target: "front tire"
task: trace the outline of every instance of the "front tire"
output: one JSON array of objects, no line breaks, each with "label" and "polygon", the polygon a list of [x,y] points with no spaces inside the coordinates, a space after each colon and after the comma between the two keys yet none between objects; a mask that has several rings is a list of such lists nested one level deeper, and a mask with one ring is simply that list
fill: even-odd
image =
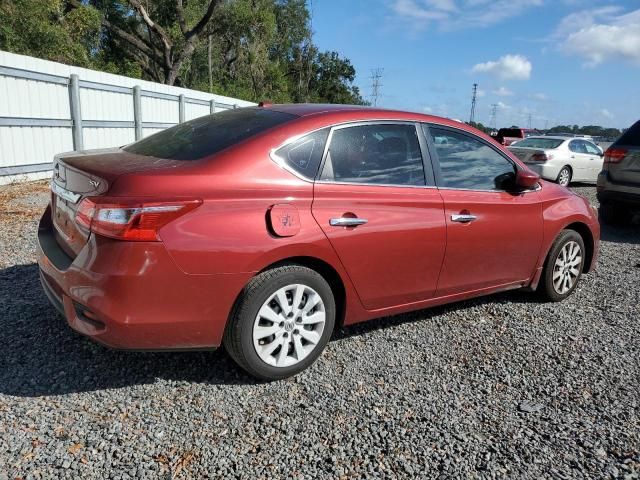
[{"label": "front tire", "polygon": [[555,302],[561,301],[568,297],[575,290],[583,270],[586,252],[583,239],[578,233],[572,230],[563,230],[554,242],[547,257],[538,291],[545,299]]},{"label": "front tire", "polygon": [[329,340],[335,324],[335,301],[331,288],[324,278],[314,270],[298,265],[287,265],[266,271],[254,277],[244,290],[232,314],[224,334],[223,345],[236,363],[254,377],[264,380],[276,380],[292,376],[307,368],[319,357]]},{"label": "front tire", "polygon": [[569,166],[564,166],[560,171],[557,177],[556,182],[560,185],[566,187],[568,187],[571,181],[572,177],[572,172]]}]

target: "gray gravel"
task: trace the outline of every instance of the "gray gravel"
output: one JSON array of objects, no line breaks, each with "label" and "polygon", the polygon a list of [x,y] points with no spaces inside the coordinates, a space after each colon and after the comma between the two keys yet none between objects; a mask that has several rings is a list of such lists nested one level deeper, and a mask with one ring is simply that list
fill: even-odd
[{"label": "gray gravel", "polygon": [[[0,207],[0,478],[195,478],[224,476],[242,478],[428,477],[597,478],[640,478],[640,310],[640,225],[604,229],[601,259],[596,273],[585,277],[574,295],[562,304],[541,304],[528,294],[515,292],[380,320],[338,332],[319,362],[293,380],[258,384],[234,366],[225,353],[140,354],[109,351],[72,332],[48,304],[39,286],[34,256],[35,215],[12,215],[10,207]],[[10,205],[44,204],[46,193],[9,199]],[[575,188],[596,202],[593,186]],[[18,187],[23,194],[33,187]]]}]

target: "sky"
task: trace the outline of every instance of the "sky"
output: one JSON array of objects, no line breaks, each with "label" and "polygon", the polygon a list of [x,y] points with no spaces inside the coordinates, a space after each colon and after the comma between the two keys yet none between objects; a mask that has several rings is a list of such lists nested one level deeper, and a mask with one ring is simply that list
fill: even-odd
[{"label": "sky", "polygon": [[543,128],[559,125],[596,125],[625,128],[640,119],[640,0],[308,0],[313,12],[312,22],[315,41],[321,50],[334,50],[352,61],[357,73],[356,84],[365,98],[371,101],[373,69],[382,69],[378,106],[428,113],[469,121],[473,83],[479,84],[475,119],[492,127],[492,105],[496,105],[496,127],[512,126]]}]

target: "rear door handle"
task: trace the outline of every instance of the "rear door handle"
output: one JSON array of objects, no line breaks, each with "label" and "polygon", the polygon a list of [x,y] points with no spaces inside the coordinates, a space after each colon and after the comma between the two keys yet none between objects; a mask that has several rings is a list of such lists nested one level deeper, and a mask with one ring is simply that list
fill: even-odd
[{"label": "rear door handle", "polygon": [[464,223],[469,223],[474,221],[478,218],[476,216],[469,214],[453,214],[455,215],[451,215],[451,219],[453,222]]},{"label": "rear door handle", "polygon": [[363,218],[343,217],[338,218],[330,218],[329,222],[331,226],[357,226],[365,224],[369,221]]}]

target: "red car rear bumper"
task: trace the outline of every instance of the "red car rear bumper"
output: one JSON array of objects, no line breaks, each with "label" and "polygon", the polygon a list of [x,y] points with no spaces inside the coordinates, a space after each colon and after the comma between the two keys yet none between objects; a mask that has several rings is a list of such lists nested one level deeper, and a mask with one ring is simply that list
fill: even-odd
[{"label": "red car rear bumper", "polygon": [[48,208],[40,223],[38,235],[38,260],[43,287],[52,304],[62,313],[72,328],[98,342],[114,348],[150,350],[215,348],[219,346],[230,310],[237,296],[250,278],[251,274],[228,274],[194,275],[186,274],[178,268],[161,242],[122,242],[93,235],[74,260],[67,256],[54,240]]}]

